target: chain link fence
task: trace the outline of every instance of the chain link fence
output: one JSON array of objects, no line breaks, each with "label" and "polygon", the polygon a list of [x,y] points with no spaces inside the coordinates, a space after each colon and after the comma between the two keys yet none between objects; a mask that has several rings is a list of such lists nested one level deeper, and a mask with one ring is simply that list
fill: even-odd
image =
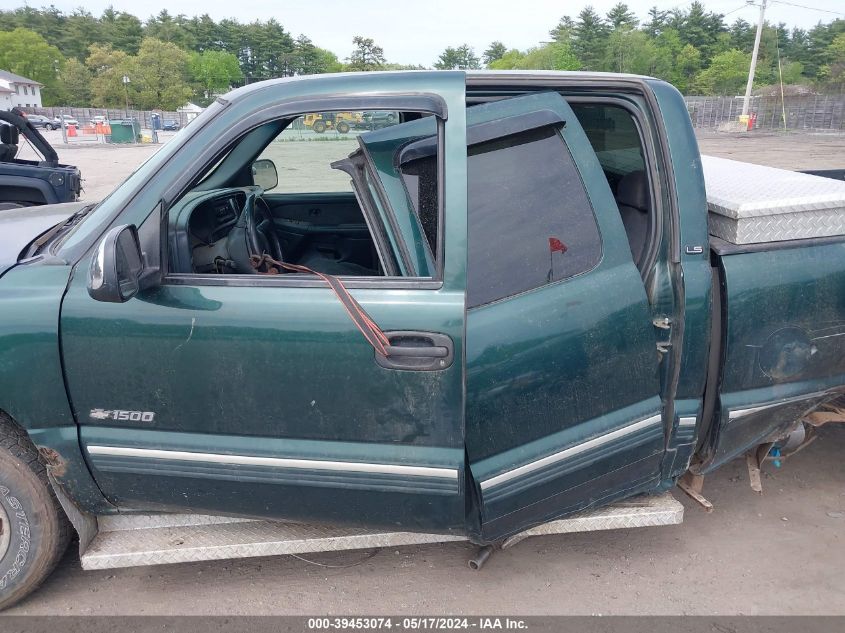
[{"label": "chain link fence", "polygon": [[[845,131],[845,95],[803,95],[799,96],[786,96],[783,100],[778,96],[752,96],[749,113],[752,119],[747,129],[782,131],[822,131],[841,132]],[[742,111],[743,97],[684,97],[693,127],[713,131],[736,131],[747,127],[739,125],[739,117]]]},{"label": "chain link fence", "polygon": [[152,115],[159,115],[162,121],[176,121],[180,128],[186,126],[191,119],[196,117],[196,113],[188,112],[157,111],[96,108],[60,107],[41,107],[37,108],[21,108],[29,114],[36,114],[53,118],[61,114],[68,115],[77,120],[82,126],[92,123],[96,117],[103,117],[107,120],[118,120],[133,119],[139,122],[142,128],[152,128]]}]

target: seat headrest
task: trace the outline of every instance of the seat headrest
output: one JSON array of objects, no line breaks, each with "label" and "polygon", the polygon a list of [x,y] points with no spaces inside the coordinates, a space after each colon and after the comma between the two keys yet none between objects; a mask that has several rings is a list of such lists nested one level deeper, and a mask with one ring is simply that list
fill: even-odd
[{"label": "seat headrest", "polygon": [[0,143],[12,145],[17,145],[19,140],[19,133],[17,128],[13,126],[5,124],[0,124]]},{"label": "seat headrest", "polygon": [[647,176],[644,170],[638,170],[626,174],[620,181],[618,185],[616,198],[618,203],[635,208],[646,213],[650,208],[650,195]]}]

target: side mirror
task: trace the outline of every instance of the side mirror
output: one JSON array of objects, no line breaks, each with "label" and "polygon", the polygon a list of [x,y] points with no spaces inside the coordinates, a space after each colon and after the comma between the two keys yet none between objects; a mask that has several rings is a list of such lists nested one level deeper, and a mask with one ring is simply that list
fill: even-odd
[{"label": "side mirror", "polygon": [[275,188],[278,184],[278,176],[274,161],[266,159],[256,160],[252,165],[253,184],[261,187],[263,191],[268,191]]},{"label": "side mirror", "polygon": [[134,225],[123,225],[111,229],[100,242],[90,266],[88,280],[88,292],[93,299],[106,302],[123,303],[135,296],[140,288],[140,278],[143,271],[143,261],[137,229]]}]

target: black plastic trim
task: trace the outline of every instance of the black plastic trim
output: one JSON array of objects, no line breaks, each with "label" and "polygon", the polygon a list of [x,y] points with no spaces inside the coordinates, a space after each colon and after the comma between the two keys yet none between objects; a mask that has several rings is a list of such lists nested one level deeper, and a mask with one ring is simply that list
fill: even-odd
[{"label": "black plastic trim", "polygon": [[709,241],[711,250],[719,256],[728,256],[737,254],[763,252],[838,243],[845,242],[845,235],[800,239],[746,244],[734,244],[714,236],[710,236]]}]

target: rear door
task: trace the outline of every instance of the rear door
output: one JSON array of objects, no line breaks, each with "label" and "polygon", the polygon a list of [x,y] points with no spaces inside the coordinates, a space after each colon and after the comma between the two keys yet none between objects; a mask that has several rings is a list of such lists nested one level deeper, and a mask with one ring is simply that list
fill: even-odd
[{"label": "rear door", "polygon": [[[575,115],[560,95],[549,93],[476,106],[468,109],[468,165],[467,364],[466,433],[467,453],[480,507],[482,536],[489,541],[561,515],[656,486],[665,446],[655,330],[641,275],[634,263],[621,218],[600,165]],[[500,138],[480,131],[493,125]]]}]

